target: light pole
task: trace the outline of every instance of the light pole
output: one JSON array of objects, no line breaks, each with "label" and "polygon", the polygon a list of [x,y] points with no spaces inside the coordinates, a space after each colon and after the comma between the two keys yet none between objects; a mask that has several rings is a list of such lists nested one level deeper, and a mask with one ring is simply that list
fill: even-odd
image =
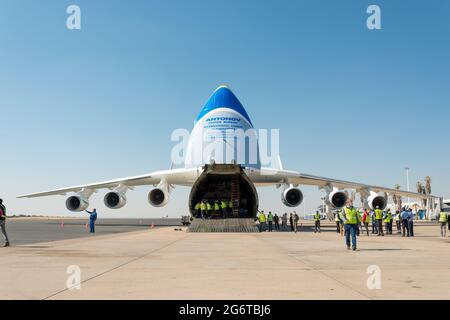
[{"label": "light pole", "polygon": [[[406,173],[407,185],[407,189],[408,193],[410,191],[409,182],[409,172],[410,168],[409,167],[405,167]],[[409,206],[410,199],[409,195],[408,198],[408,204]]]}]

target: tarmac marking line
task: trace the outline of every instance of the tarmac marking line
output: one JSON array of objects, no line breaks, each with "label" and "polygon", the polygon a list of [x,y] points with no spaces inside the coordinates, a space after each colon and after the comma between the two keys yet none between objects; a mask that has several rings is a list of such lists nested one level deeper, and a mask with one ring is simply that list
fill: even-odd
[{"label": "tarmac marking line", "polygon": [[119,265],[104,271],[98,274],[84,280],[80,282],[80,283],[68,288],[66,288],[50,295],[40,300],[46,300],[54,297],[69,290],[73,287],[83,284],[91,280],[95,279],[118,269],[150,255],[161,250],[165,249],[170,246],[182,240],[186,239],[189,235],[185,235],[185,236],[179,239],[173,241],[159,248],[155,249],[152,250],[142,255],[132,259]]}]

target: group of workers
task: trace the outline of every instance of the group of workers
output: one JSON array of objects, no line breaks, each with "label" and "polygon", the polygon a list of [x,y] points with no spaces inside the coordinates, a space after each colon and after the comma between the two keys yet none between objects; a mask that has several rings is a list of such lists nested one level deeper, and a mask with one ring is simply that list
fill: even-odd
[{"label": "group of workers", "polygon": [[[270,210],[266,216],[263,209],[262,211],[258,211],[258,215],[257,219],[259,223],[259,231],[263,233],[266,229],[266,224],[268,227],[268,232],[272,232],[274,229],[278,231],[288,231],[288,214],[284,213],[281,217],[277,214],[273,214]],[[296,233],[298,229],[298,222],[300,219],[299,215],[295,211],[289,215],[289,219],[291,231]],[[280,225],[280,219],[281,221],[281,228]]]},{"label": "group of workers", "polygon": [[209,219],[222,216],[223,218],[227,218],[227,217],[232,215],[233,211],[233,204],[231,200],[220,199],[215,199],[212,203],[208,200],[204,199],[202,201],[197,203],[194,208],[196,216],[196,218]]},{"label": "group of workers", "polygon": [[[411,209],[403,208],[401,212],[397,210],[393,215],[390,209],[382,211],[378,205],[374,210],[370,210],[365,209],[361,211],[357,210],[357,226],[356,233],[359,237],[360,232],[366,232],[369,236],[369,227],[371,227],[371,234],[377,234],[377,236],[384,236],[386,230],[386,234],[393,234],[393,224],[395,221],[397,232],[398,234],[402,234],[403,237],[410,237],[414,236],[414,215]],[[344,221],[343,216],[345,209],[338,210],[335,214],[336,232],[342,235],[344,231]]]}]

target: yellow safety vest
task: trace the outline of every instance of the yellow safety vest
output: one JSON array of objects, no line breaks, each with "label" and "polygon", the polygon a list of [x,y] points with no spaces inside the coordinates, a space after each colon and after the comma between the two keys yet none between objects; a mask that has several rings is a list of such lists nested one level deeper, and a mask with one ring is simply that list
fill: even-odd
[{"label": "yellow safety vest", "polygon": [[261,223],[266,222],[266,218],[264,214],[259,214],[259,222]]},{"label": "yellow safety vest", "polygon": [[377,220],[381,220],[383,215],[383,211],[379,209],[376,209],[375,212],[375,219]]},{"label": "yellow safety vest", "polygon": [[392,216],[390,212],[389,211],[386,215],[386,219],[385,217],[384,222],[389,223],[391,222]]},{"label": "yellow safety vest", "polygon": [[440,212],[439,218],[439,222],[446,223],[448,221],[448,217],[446,212]]},{"label": "yellow safety vest", "polygon": [[220,207],[218,202],[217,201],[214,205],[214,210],[218,211]]},{"label": "yellow safety vest", "polygon": [[232,201],[229,201],[228,204],[229,208],[233,208],[233,204]]},{"label": "yellow safety vest", "polygon": [[314,220],[316,221],[320,221],[321,219],[321,217],[319,213],[316,213],[314,216]]},{"label": "yellow safety vest", "polygon": [[346,219],[345,224],[349,224],[356,225],[358,221],[358,216],[357,218],[358,213],[355,208],[345,208],[345,216],[347,220]]},{"label": "yellow safety vest", "polygon": [[207,210],[212,210],[212,207],[210,203],[209,202],[206,204]]},{"label": "yellow safety vest", "polygon": [[227,205],[225,201],[221,201],[221,208],[224,209],[228,206]]},{"label": "yellow safety vest", "polygon": [[199,203],[197,203],[194,208],[195,210],[199,210],[201,208],[201,204]]},{"label": "yellow safety vest", "polygon": [[206,210],[207,207],[205,203],[202,202],[200,205],[200,209],[203,211]]},{"label": "yellow safety vest", "polygon": [[267,219],[268,217],[268,221],[271,222],[273,221],[273,217],[272,213],[269,213]]},{"label": "yellow safety vest", "polygon": [[335,222],[339,222],[340,221],[340,217],[339,214],[340,216],[340,211],[336,213],[335,216]]}]

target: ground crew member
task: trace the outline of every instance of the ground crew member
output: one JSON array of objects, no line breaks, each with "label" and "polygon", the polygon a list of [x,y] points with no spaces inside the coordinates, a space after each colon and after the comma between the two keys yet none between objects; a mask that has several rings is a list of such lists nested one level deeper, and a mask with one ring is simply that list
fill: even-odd
[{"label": "ground crew member", "polygon": [[294,227],[294,232],[297,233],[298,228],[298,224],[299,218],[298,214],[294,211],[293,220],[293,225],[294,223],[293,229]]},{"label": "ground crew member", "polygon": [[291,231],[294,231],[294,226],[293,215],[294,214],[290,213],[290,219],[289,217],[290,223]]},{"label": "ground crew member", "polygon": [[3,204],[3,200],[1,198],[0,200],[0,228],[5,241],[4,247],[9,247],[10,245],[9,239],[6,230],[6,208]]},{"label": "ground crew member", "polygon": [[447,225],[449,218],[447,213],[443,211],[441,211],[439,215],[439,220],[441,233],[441,237],[446,237]]},{"label": "ground crew member", "polygon": [[214,213],[216,216],[220,216],[220,208],[219,201],[216,199],[214,203]]},{"label": "ground crew member", "polygon": [[207,201],[203,200],[202,201],[200,204],[201,216],[202,219],[205,219],[206,217],[206,213],[207,207],[206,202]]},{"label": "ground crew member", "polygon": [[284,213],[282,217],[282,230],[285,231],[287,230],[287,222],[288,218],[287,217],[287,213]]},{"label": "ground crew member", "polygon": [[276,213],[274,217],[274,219],[273,217],[275,228],[275,230],[279,231],[280,230],[279,221],[280,218],[279,217]]},{"label": "ground crew member", "polygon": [[228,201],[228,207],[229,215],[231,216],[233,213],[233,203],[230,199],[230,201]]},{"label": "ground crew member", "polygon": [[401,213],[402,225],[402,237],[405,237],[406,233],[408,238],[410,235],[409,226],[408,222],[409,214],[405,207]]},{"label": "ground crew member", "polygon": [[200,202],[196,204],[194,208],[196,215],[197,218],[200,218],[201,216],[201,202]]},{"label": "ground crew member", "polygon": [[341,222],[340,215],[341,210],[338,210],[335,214],[336,231],[339,235],[341,227],[340,226]]},{"label": "ground crew member", "polygon": [[266,217],[264,213],[264,211],[260,211],[262,212],[259,212],[259,216],[258,217],[260,232],[261,232],[265,231]]},{"label": "ground crew member", "polygon": [[395,215],[394,219],[396,223],[397,233],[400,234],[401,234],[401,222],[400,211],[397,210]]},{"label": "ground crew member", "polygon": [[87,210],[85,211],[90,214],[90,233],[95,233],[95,223],[97,219],[97,212],[95,208],[94,208],[92,212],[91,212]]},{"label": "ground crew member", "polygon": [[390,209],[388,209],[386,213],[384,221],[385,225],[386,233],[388,234],[392,234],[392,215]]},{"label": "ground crew member", "polygon": [[273,230],[273,219],[274,219],[273,215],[271,211],[269,211],[269,213],[267,217],[268,225],[269,232],[272,232]]},{"label": "ground crew member", "polygon": [[356,230],[359,218],[359,215],[357,211],[353,206],[351,202],[344,209],[343,217],[345,228],[345,239],[347,247],[348,250],[352,249],[354,251],[357,249]]},{"label": "ground crew member", "polygon": [[383,227],[383,212],[378,205],[377,207],[376,205],[375,214],[375,220],[377,221],[378,233],[377,235],[380,236],[384,236]]},{"label": "ground crew member", "polygon": [[314,215],[315,226],[314,233],[319,232],[319,233],[321,232],[320,228],[321,216],[319,212],[320,211],[316,211],[316,213]]},{"label": "ground crew member", "polygon": [[207,216],[209,219],[212,215],[212,206],[208,200],[206,202],[206,206]]},{"label": "ground crew member", "polygon": [[411,237],[414,237],[414,214],[411,208],[409,210],[408,226],[409,232]]},{"label": "ground crew member", "polygon": [[225,202],[222,198],[220,205],[223,217],[226,218],[227,218],[227,205],[226,200]]},{"label": "ground crew member", "polygon": [[368,237],[369,235],[369,224],[371,224],[371,216],[369,211],[365,209],[363,214],[362,221],[365,227],[367,234]]},{"label": "ground crew member", "polygon": [[375,218],[375,214],[374,210],[371,210],[370,213],[372,224],[372,234],[377,234],[378,232],[377,220]]}]

